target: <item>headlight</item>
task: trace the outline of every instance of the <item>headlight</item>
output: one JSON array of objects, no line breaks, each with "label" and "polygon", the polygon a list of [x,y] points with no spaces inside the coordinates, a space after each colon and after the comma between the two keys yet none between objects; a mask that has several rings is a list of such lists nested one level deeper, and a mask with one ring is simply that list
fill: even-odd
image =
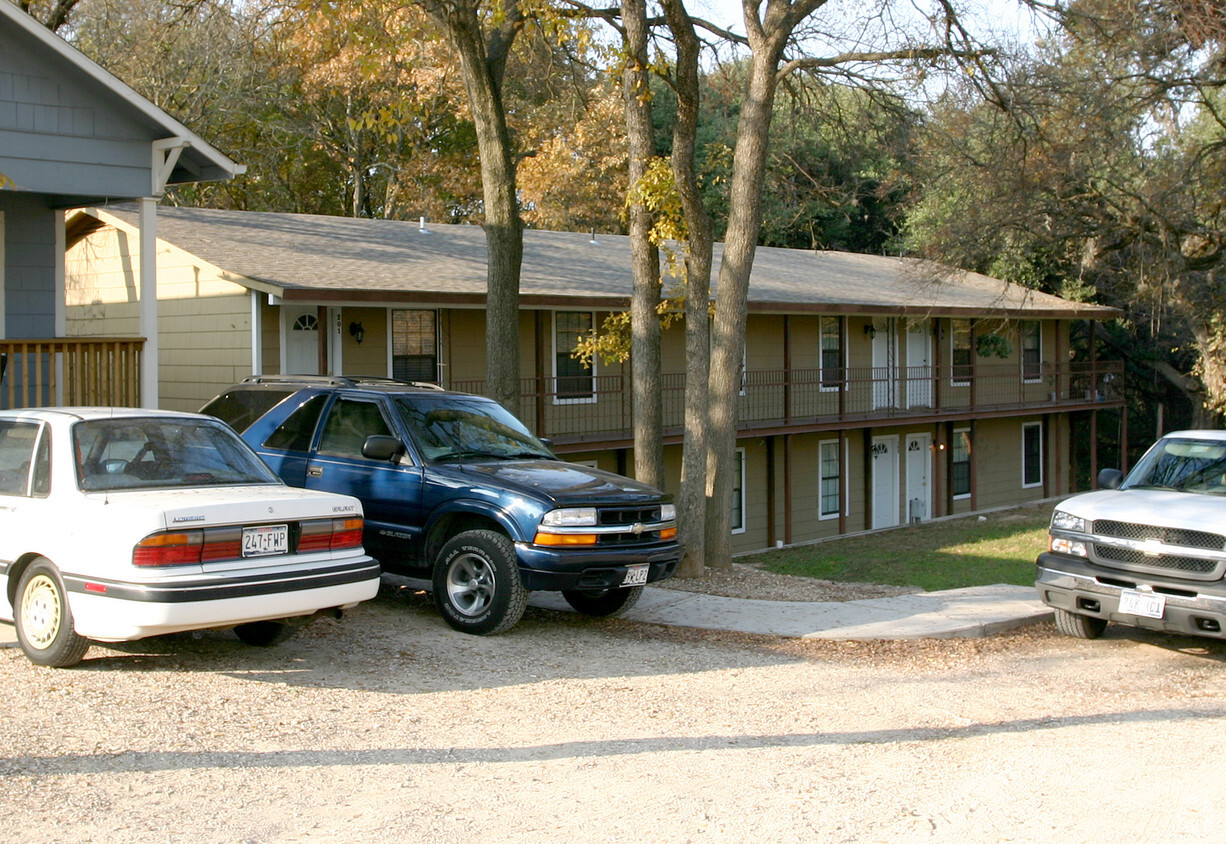
[{"label": "headlight", "polygon": [[589,527],[597,525],[597,513],[595,508],[589,507],[587,508],[579,508],[559,509],[547,512],[541,519],[541,526],[562,527]]},{"label": "headlight", "polygon": [[1057,537],[1051,537],[1049,543],[1049,547],[1052,552],[1065,554],[1070,556],[1083,557],[1083,558],[1088,556],[1085,542]]},{"label": "headlight", "polygon": [[662,521],[674,521],[676,518],[676,508],[675,504],[665,504],[661,506],[660,519]]},{"label": "headlight", "polygon": [[1053,513],[1050,525],[1051,529],[1056,530],[1062,530],[1082,533],[1086,533],[1086,526],[1085,519],[1057,509]]}]

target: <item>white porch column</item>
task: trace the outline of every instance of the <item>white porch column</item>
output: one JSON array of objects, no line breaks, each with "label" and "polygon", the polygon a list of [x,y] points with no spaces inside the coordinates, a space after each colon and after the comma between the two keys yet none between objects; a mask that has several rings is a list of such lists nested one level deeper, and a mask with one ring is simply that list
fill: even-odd
[{"label": "white porch column", "polygon": [[250,290],[251,308],[251,375],[262,375],[262,352],[263,336],[260,301],[261,292],[256,290]]},{"label": "white porch column", "polygon": [[156,234],[156,214],[157,198],[146,197],[139,200],[139,268],[140,282],[139,305],[139,330],[145,341],[142,358],[141,393],[142,406],[146,408],[157,408],[159,403],[159,365]]},{"label": "white porch column", "polygon": [[[55,298],[54,325],[54,337],[59,338],[65,337],[67,332],[66,293],[66,216],[63,210],[58,210],[53,213],[55,245],[54,274]],[[64,392],[65,386],[64,359],[62,355],[55,355],[56,377],[56,389],[54,399],[56,406],[64,406]]]}]

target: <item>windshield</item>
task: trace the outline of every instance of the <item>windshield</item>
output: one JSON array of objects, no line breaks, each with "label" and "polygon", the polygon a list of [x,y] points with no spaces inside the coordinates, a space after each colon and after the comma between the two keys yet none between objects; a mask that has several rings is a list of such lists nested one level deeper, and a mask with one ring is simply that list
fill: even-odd
[{"label": "windshield", "polygon": [[79,422],[73,428],[74,453],[76,457],[79,486],[83,491],[109,491],[125,489],[279,483],[277,478],[233,431],[220,422],[176,417],[129,417]]},{"label": "windshield", "polygon": [[554,458],[549,449],[527,430],[525,426],[501,405],[488,400],[450,396],[441,399],[415,396],[398,398],[395,404],[404,423],[424,458],[428,460],[444,460],[470,457],[503,458]]},{"label": "windshield", "polygon": [[1151,448],[1127,477],[1121,488],[1156,488],[1204,494],[1226,495],[1226,442],[1188,439],[1163,439]]}]

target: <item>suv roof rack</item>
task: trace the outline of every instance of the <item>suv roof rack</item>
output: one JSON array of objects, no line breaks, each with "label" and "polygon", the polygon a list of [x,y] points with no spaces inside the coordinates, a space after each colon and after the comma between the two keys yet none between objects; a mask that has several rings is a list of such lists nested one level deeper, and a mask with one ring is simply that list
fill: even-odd
[{"label": "suv roof rack", "polygon": [[338,376],[290,375],[255,375],[244,378],[242,383],[262,384],[289,383],[323,386],[357,387],[364,386],[400,386],[433,391],[445,391],[444,387],[431,382],[408,381],[378,376]]}]

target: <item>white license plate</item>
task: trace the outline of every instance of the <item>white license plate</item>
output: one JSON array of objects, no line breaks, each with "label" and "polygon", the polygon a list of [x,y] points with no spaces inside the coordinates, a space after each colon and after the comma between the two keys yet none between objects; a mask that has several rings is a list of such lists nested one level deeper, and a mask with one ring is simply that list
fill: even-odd
[{"label": "white license plate", "polygon": [[288,553],[288,525],[283,525],[264,526],[243,528],[242,536],[242,557],[253,557],[279,555]]},{"label": "white license plate", "polygon": [[1162,618],[1165,605],[1165,596],[1129,590],[1122,590],[1120,597],[1119,609],[1121,613],[1151,618]]},{"label": "white license plate", "polygon": [[650,568],[649,564],[627,566],[626,574],[621,586],[624,587],[643,585],[647,583]]}]

